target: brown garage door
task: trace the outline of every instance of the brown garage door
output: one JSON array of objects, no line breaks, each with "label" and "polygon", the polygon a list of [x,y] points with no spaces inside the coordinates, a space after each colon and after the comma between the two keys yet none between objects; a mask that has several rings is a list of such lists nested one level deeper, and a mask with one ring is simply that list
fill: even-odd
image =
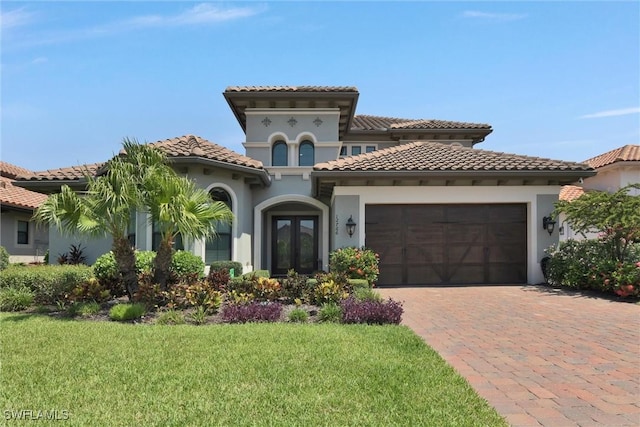
[{"label": "brown garage door", "polygon": [[526,204],[496,204],[478,205],[461,204],[457,205],[366,205],[366,246],[380,254],[380,274],[378,283],[382,285],[436,285],[525,283],[527,278],[526,263]]}]

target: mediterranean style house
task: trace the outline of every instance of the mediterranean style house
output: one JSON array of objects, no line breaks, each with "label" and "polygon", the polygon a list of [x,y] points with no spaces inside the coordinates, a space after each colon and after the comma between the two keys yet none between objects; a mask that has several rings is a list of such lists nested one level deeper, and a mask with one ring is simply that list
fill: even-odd
[{"label": "mediterranean style house", "polygon": [[[492,132],[491,125],[438,120],[413,120],[355,114],[359,93],[355,87],[287,86],[252,87],[228,87],[222,94],[246,136],[245,156],[192,134],[151,144],[168,154],[175,169],[208,191],[213,199],[226,202],[236,216],[232,226],[220,228],[217,240],[177,243],[203,258],[207,264],[215,260],[234,260],[242,263],[245,271],[268,269],[274,275],[284,274],[291,268],[303,274],[328,269],[329,253],[338,247],[367,246],[380,254],[380,285],[420,285],[538,283],[543,281],[540,263],[546,247],[559,240],[557,230],[550,235],[542,226],[543,218],[551,213],[562,186],[596,174],[590,165],[474,149]],[[86,171],[93,174],[102,165],[94,164],[48,171],[21,178],[20,186],[42,192],[56,192],[63,183],[82,190]],[[130,239],[138,249],[153,249],[156,237],[153,226],[143,212],[132,217]],[[109,250],[110,241],[85,242],[90,260]],[[64,252],[73,239],[65,238],[51,229],[51,251]]]},{"label": "mediterranean style house", "polygon": [[13,263],[23,263],[42,262],[45,254],[48,249],[48,226],[37,226],[31,219],[34,211],[48,196],[28,190],[14,185],[14,179],[18,176],[31,176],[32,172],[28,170],[0,160],[0,246],[4,246],[10,256],[9,260]]}]

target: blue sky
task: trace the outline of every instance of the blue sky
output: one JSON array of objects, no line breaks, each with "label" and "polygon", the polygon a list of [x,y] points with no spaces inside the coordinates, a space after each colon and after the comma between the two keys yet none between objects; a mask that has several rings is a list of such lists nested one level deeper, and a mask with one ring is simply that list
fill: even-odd
[{"label": "blue sky", "polygon": [[105,160],[118,151],[124,136],[150,142],[193,133],[244,154],[242,131],[221,94],[228,85],[354,85],[361,91],[356,113],[416,119],[427,118],[492,124],[494,132],[477,148],[565,160],[580,161],[626,144],[638,144],[640,134],[640,2],[221,2],[1,2],[1,159],[36,171]]}]

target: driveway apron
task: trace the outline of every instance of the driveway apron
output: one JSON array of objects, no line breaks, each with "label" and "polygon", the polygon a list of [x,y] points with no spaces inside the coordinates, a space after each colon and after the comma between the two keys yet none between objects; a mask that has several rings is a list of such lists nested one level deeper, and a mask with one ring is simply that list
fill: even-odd
[{"label": "driveway apron", "polygon": [[471,386],[514,426],[640,426],[640,305],[540,286],[480,286],[472,287],[388,288],[379,290],[382,295],[404,303],[403,323],[415,331],[469,382]]}]

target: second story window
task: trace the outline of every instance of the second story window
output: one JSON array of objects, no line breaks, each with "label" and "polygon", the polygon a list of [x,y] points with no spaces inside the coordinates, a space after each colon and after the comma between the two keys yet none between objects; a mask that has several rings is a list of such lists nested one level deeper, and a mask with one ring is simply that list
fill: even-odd
[{"label": "second story window", "polygon": [[299,151],[299,166],[312,166],[315,164],[314,155],[314,146],[311,141],[305,140],[300,144]]},{"label": "second story window", "polygon": [[272,166],[288,166],[288,148],[286,143],[282,140],[278,140],[273,144],[272,151]]}]

